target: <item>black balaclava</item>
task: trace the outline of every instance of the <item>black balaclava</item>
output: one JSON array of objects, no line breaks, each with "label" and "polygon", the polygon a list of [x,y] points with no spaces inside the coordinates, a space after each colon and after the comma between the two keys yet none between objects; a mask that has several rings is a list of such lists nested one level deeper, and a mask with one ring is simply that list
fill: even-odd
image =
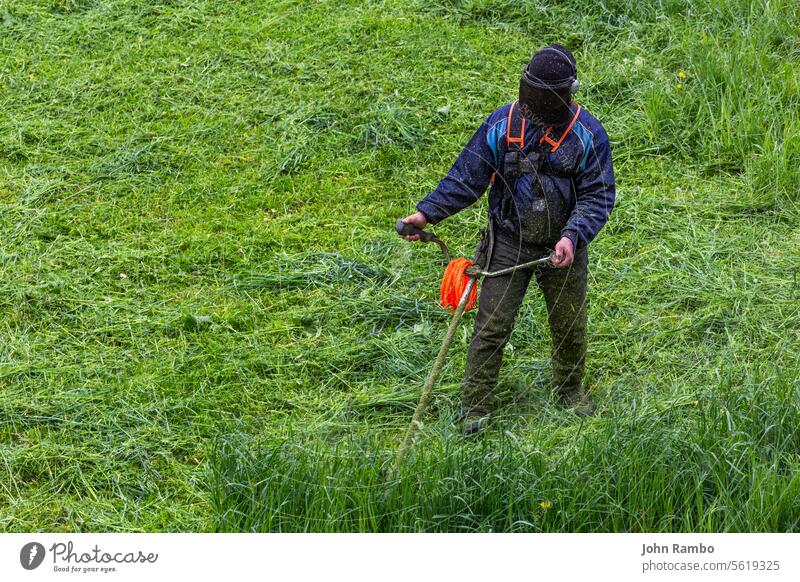
[{"label": "black balaclava", "polygon": [[573,55],[567,48],[557,44],[553,44],[535,53],[524,71],[520,82],[519,101],[522,114],[541,127],[560,126],[567,124],[570,119],[571,86],[573,79],[577,78],[576,64]]}]

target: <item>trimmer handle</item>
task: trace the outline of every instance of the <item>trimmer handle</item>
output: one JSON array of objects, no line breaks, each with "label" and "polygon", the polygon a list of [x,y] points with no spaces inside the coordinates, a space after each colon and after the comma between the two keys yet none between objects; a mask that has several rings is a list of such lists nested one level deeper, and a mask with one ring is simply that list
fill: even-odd
[{"label": "trimmer handle", "polygon": [[397,221],[396,228],[398,235],[403,236],[407,236],[418,235],[421,242],[435,242],[440,248],[444,256],[445,264],[449,263],[451,259],[449,251],[447,247],[443,241],[437,237],[434,233],[420,229],[410,224],[404,223],[402,219]]},{"label": "trimmer handle", "polygon": [[396,230],[399,236],[406,236],[419,235],[421,241],[426,242],[430,242],[436,240],[437,237],[431,232],[420,229],[410,224],[404,223],[402,219],[399,219],[396,224]]}]

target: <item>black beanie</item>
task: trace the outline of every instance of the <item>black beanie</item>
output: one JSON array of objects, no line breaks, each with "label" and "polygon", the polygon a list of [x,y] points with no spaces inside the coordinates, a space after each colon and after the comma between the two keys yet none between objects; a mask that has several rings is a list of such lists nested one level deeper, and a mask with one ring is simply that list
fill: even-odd
[{"label": "black beanie", "polygon": [[559,44],[553,43],[535,53],[527,67],[528,74],[533,78],[545,84],[549,81],[562,81],[577,74],[576,67],[576,62],[571,52],[565,47]]}]

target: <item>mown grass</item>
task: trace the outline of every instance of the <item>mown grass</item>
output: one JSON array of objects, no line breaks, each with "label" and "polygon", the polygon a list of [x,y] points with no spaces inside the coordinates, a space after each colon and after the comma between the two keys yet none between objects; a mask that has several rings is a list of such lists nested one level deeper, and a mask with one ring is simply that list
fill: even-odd
[{"label": "mown grass", "polygon": [[[756,0],[515,2],[508,0],[271,2],[90,0],[0,1],[0,405],[0,530],[50,530],[616,530],[797,531],[799,366],[798,195],[800,151],[798,6],[793,2]],[[380,477],[402,433],[448,319],[436,305],[440,258],[436,249],[405,244],[392,234],[393,223],[434,187],[477,124],[494,108],[512,99],[520,68],[535,47],[558,40],[576,50],[583,87],[578,100],[604,122],[613,143],[619,196],[611,221],[591,247],[589,381],[600,415],[582,423],[563,413],[547,394],[549,346],[542,303],[532,292],[508,348],[498,393],[501,423],[485,441],[463,445],[450,427],[472,319],[458,334],[417,453],[388,496]],[[487,208],[485,200],[436,228],[455,252],[470,255]]]}]

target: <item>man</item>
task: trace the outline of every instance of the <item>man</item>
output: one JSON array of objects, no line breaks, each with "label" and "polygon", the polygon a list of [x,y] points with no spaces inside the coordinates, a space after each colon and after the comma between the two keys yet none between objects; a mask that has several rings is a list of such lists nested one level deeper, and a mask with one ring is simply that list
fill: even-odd
[{"label": "man", "polygon": [[[462,419],[466,435],[480,431],[490,417],[502,356],[531,278],[535,277],[546,301],[552,344],[553,389],[563,403],[579,414],[593,414],[594,406],[581,386],[587,345],[586,336],[587,247],[606,222],[615,200],[615,184],[608,136],[599,121],[571,99],[578,86],[576,63],[571,51],[560,45],[552,44],[535,53],[520,79],[518,100],[493,112],[474,134],[445,178],[416,207],[418,211],[402,220],[419,228],[437,223],[474,203],[491,184],[489,217],[495,237],[487,270],[494,271],[538,259],[554,249],[552,265],[483,280],[462,389]],[[407,236],[405,240],[418,240],[418,236]]]}]

